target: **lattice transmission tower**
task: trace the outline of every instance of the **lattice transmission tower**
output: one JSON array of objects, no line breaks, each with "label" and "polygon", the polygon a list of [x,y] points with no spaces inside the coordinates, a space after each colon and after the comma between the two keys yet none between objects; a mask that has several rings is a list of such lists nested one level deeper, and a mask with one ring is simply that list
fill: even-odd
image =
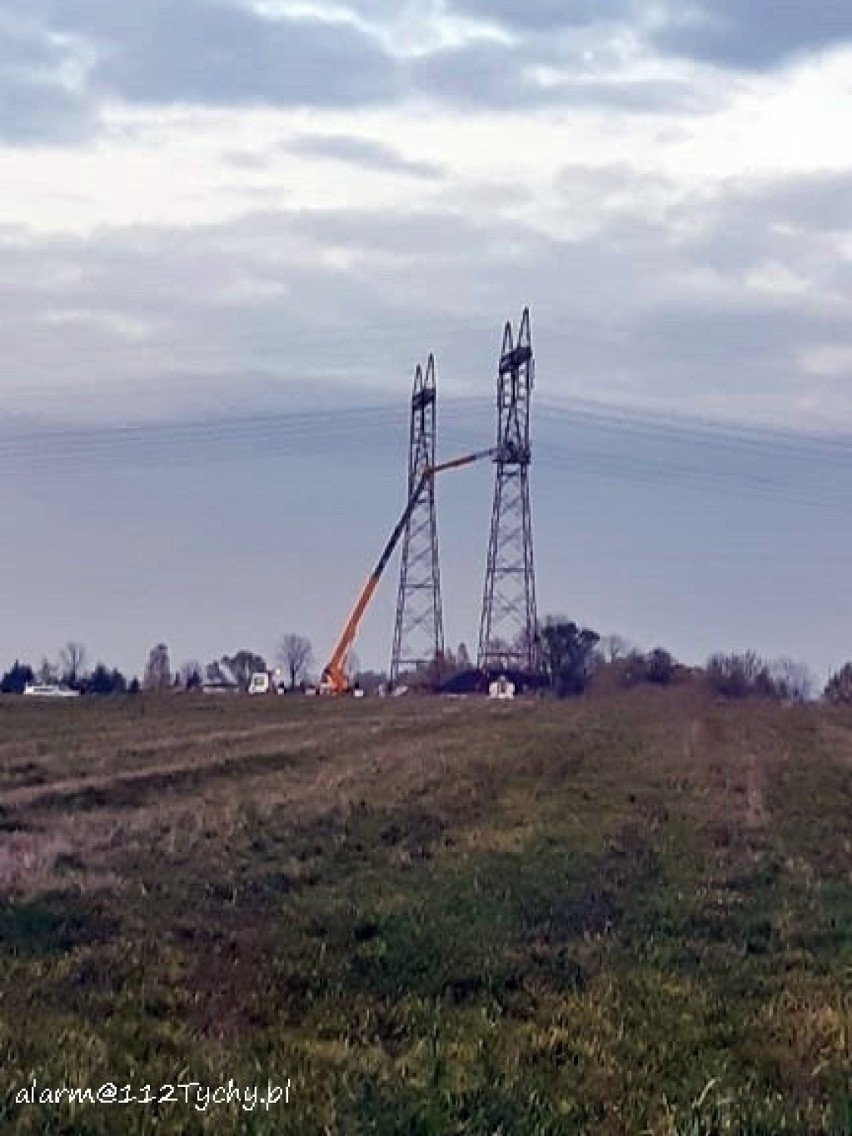
[{"label": "lattice transmission tower", "polygon": [[[444,655],[444,638],[435,501],[435,480],[431,478],[410,517],[404,534],[390,674],[391,682],[395,684],[402,672],[433,666],[439,668]],[[425,373],[417,365],[411,402],[410,438],[408,473],[408,491],[409,499],[426,468],[436,465],[436,387],[434,357],[430,354]]]},{"label": "lattice transmission tower", "polygon": [[479,637],[477,665],[482,670],[513,669],[536,674],[542,666],[538,630],[529,486],[530,446],[530,398],[534,383],[534,360],[531,341],[529,311],[525,308],[515,343],[511,323],[506,324],[499,363],[497,389],[497,437],[496,476]]}]

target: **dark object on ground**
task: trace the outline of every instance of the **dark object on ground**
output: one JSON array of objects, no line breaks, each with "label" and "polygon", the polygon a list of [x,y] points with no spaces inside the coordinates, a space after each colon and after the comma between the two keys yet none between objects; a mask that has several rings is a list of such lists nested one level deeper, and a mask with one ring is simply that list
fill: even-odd
[{"label": "dark object on ground", "polygon": [[439,687],[439,694],[488,694],[490,683],[504,677],[514,684],[518,695],[548,688],[549,683],[546,676],[526,673],[518,670],[484,670],[473,669],[457,674]]}]

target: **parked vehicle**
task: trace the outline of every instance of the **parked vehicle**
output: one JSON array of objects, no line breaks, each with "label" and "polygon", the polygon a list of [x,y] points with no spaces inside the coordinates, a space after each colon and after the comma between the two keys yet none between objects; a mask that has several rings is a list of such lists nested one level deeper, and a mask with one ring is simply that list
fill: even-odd
[{"label": "parked vehicle", "polygon": [[52,698],[75,698],[80,696],[80,692],[60,684],[50,683],[27,683],[23,691],[24,695],[33,697]]},{"label": "parked vehicle", "polygon": [[508,700],[515,698],[516,688],[514,683],[505,676],[500,676],[497,680],[489,683],[489,699]]},{"label": "parked vehicle", "polygon": [[248,695],[271,694],[280,694],[285,693],[286,688],[283,684],[282,673],[279,667],[273,670],[255,672],[251,675],[247,691]]}]

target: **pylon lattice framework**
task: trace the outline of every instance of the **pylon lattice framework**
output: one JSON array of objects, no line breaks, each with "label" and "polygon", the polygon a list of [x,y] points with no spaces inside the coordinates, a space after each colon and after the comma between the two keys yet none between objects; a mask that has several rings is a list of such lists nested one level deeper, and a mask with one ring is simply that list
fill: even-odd
[{"label": "pylon lattice framework", "polygon": [[[444,639],[435,500],[435,479],[430,478],[410,517],[404,534],[390,674],[391,682],[396,683],[401,673],[439,663],[444,653]],[[416,370],[411,405],[408,487],[409,500],[426,469],[435,465],[436,451],[436,387],[434,357],[429,355],[425,375],[419,365]]]},{"label": "pylon lattice framework", "polygon": [[511,322],[506,324],[498,372],[496,477],[480,627],[477,664],[482,670],[515,669],[530,673],[539,672],[541,664],[538,631],[529,485],[530,447],[530,398],[534,383],[534,360],[531,342],[529,311],[525,308],[515,344]]}]

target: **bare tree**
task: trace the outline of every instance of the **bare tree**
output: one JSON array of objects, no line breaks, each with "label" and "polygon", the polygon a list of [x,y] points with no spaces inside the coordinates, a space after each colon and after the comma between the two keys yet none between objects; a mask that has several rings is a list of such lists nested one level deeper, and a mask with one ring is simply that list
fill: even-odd
[{"label": "bare tree", "polygon": [[304,680],[308,669],[312,662],[313,654],[311,642],[304,636],[294,633],[287,633],[282,638],[279,644],[277,656],[288,676],[290,688],[294,690],[298,683]]},{"label": "bare tree", "polygon": [[86,649],[80,642],[72,640],[67,642],[60,652],[60,664],[62,680],[70,687],[76,687],[84,675],[86,660]]},{"label": "bare tree", "polygon": [[159,643],[151,650],[144,674],[143,683],[144,689],[160,691],[168,689],[172,683],[171,667],[168,648],[165,644]]},{"label": "bare tree", "polygon": [[52,684],[57,682],[59,678],[59,674],[57,666],[51,662],[44,656],[36,674],[36,676],[39,682],[45,684]]},{"label": "bare tree", "polygon": [[599,643],[598,650],[605,663],[614,663],[629,656],[632,649],[630,643],[623,637],[617,634],[603,636]]}]

